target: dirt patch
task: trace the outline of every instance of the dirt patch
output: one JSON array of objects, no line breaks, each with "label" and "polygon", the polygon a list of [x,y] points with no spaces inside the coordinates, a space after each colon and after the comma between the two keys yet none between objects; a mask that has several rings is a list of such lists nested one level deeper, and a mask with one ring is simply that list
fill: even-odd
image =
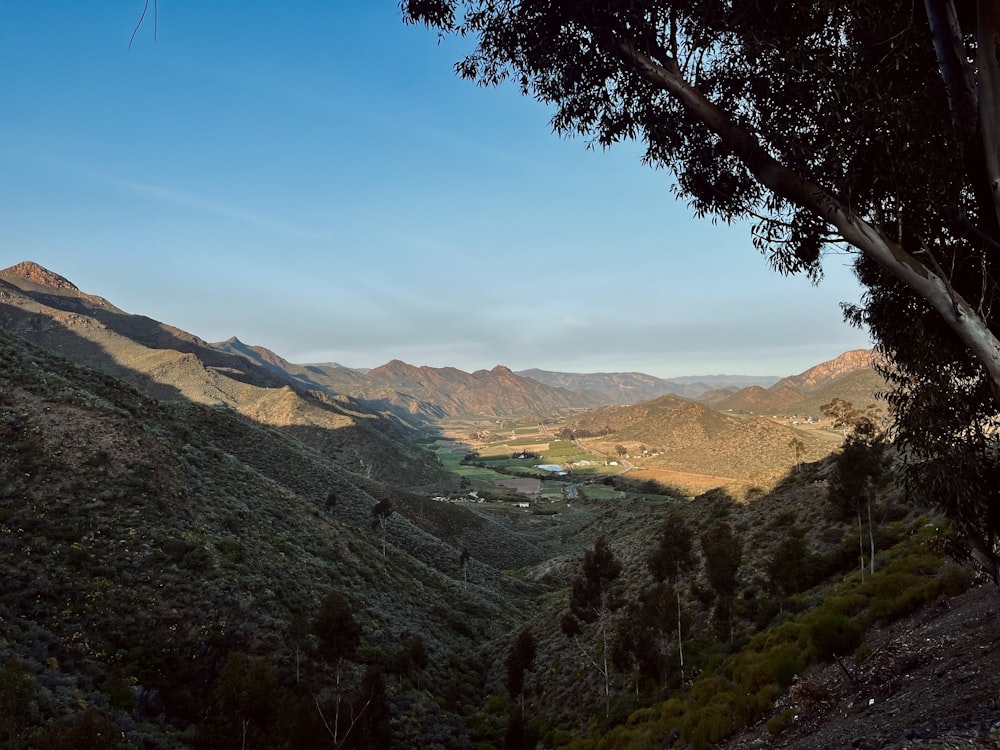
[{"label": "dirt patch", "polygon": [[874,750],[1000,748],[1000,592],[991,585],[982,585],[952,599],[944,600],[913,616],[871,632],[866,640],[874,651],[856,671],[853,684],[835,665],[809,671],[776,706],[775,716],[788,709],[794,717],[783,732],[772,737],[764,722],[719,746],[727,750],[849,748]]},{"label": "dirt patch", "polygon": [[493,480],[492,484],[496,486],[514,490],[520,494],[535,496],[540,494],[542,483],[540,479],[534,478],[510,478],[512,479]]},{"label": "dirt patch", "polygon": [[660,469],[644,467],[640,468],[636,467],[627,473],[631,479],[652,479],[662,484],[678,488],[688,493],[696,495],[718,487],[733,487],[743,484],[731,477],[725,477],[664,469]]}]

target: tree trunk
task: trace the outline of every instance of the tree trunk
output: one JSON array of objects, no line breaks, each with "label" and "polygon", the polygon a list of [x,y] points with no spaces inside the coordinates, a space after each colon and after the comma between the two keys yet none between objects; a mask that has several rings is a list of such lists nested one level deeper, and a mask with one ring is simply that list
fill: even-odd
[{"label": "tree trunk", "polygon": [[600,618],[601,622],[602,648],[602,667],[601,671],[604,679],[604,692],[606,711],[606,717],[610,715],[610,686],[608,660],[608,647],[606,614],[606,608],[602,605]]},{"label": "tree trunk", "polygon": [[681,609],[681,602],[679,580],[678,580],[675,589],[677,600],[677,626],[678,644],[681,684],[683,685],[685,679],[684,672],[684,662],[683,645],[682,632]]},{"label": "tree trunk", "polygon": [[870,547],[870,574],[874,575],[875,571],[875,544],[873,530],[872,507],[872,502],[870,494],[868,500],[869,535]]},{"label": "tree trunk", "polygon": [[860,509],[857,516],[859,525],[859,553],[860,563],[861,581],[864,582],[865,578],[864,542],[863,537],[863,527]]}]

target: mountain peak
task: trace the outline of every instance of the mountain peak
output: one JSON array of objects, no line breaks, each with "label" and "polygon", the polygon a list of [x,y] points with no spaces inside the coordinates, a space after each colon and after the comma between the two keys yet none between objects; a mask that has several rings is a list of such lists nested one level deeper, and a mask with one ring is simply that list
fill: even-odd
[{"label": "mountain peak", "polygon": [[65,278],[31,261],[24,261],[3,270],[0,274],[20,277],[35,284],[63,290],[81,291],[75,285]]}]

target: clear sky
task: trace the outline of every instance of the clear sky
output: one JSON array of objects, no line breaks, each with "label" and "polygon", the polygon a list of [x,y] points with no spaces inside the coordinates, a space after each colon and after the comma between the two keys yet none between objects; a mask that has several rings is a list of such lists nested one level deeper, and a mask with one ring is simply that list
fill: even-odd
[{"label": "clear sky", "polygon": [[868,336],[843,322],[838,303],[860,298],[847,256],[831,257],[822,284],[776,275],[751,245],[748,228],[698,221],[670,194],[670,175],[642,166],[638,146],[627,144],[605,152],[551,134],[547,109],[513,88],[482,89],[455,76],[452,66],[467,44],[401,23],[396,0],[272,2],[260,0],[160,0],[156,40],[151,8],[130,49],[128,43],[144,1],[32,0],[0,3],[0,267],[31,259],[130,312],[144,314],[215,342],[233,336],[266,347],[294,362],[336,362],[353,367],[374,367],[396,357],[412,364],[473,370],[497,365],[579,372],[640,371],[663,377],[705,374],[795,374],[850,349],[870,346]]}]

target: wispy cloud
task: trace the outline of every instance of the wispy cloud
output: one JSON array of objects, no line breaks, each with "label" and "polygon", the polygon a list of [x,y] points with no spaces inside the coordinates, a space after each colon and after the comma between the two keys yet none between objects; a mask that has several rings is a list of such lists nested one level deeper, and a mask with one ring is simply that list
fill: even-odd
[{"label": "wispy cloud", "polygon": [[81,163],[50,154],[18,152],[8,152],[8,156],[32,162],[36,166],[70,176],[75,179],[95,185],[101,185],[155,201],[185,208],[261,228],[289,238],[311,241],[328,242],[338,238],[333,232],[304,229],[217,199],[173,187],[153,184],[97,170]]},{"label": "wispy cloud", "polygon": [[329,241],[335,238],[335,234],[328,232],[320,232],[299,228],[226,203],[185,191],[107,175],[92,174],[93,179],[134,194],[147,197],[175,205],[194,209],[202,212],[252,225],[292,238],[314,241]]}]

